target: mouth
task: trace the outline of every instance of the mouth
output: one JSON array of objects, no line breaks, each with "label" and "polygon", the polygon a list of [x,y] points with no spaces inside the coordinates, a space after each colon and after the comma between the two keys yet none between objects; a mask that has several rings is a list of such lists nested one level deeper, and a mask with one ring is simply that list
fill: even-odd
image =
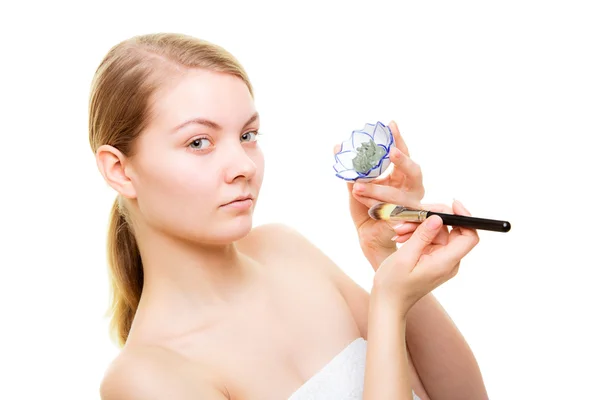
[{"label": "mouth", "polygon": [[227,206],[237,205],[241,205],[249,203],[251,204],[254,200],[253,196],[248,194],[249,195],[243,195],[239,196],[231,201],[222,205],[222,207]]}]

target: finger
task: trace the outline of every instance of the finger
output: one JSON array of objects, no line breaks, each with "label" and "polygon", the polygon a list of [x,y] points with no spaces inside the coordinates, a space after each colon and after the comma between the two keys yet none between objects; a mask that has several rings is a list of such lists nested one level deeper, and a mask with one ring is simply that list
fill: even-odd
[{"label": "finger", "polygon": [[439,232],[438,234],[434,239],[432,243],[434,244],[445,245],[449,242],[450,232],[447,226],[444,226]]},{"label": "finger", "polygon": [[450,263],[453,265],[459,262],[464,257],[476,246],[479,241],[478,235],[464,234],[464,231],[474,231],[470,229],[458,228],[454,228],[450,233],[448,244],[435,253],[435,257],[437,257],[438,262],[445,263]]},{"label": "finger", "polygon": [[[418,224],[411,223],[407,223],[396,229],[395,227],[393,228],[395,232],[396,236],[393,240],[397,241],[396,238],[404,240],[402,242],[398,241],[400,243],[402,243],[408,239],[415,231]],[[439,231],[439,232],[432,242],[432,244],[446,245],[449,241],[450,233],[447,227],[445,227]]]},{"label": "finger", "polygon": [[453,231],[450,235],[449,243],[434,254],[439,263],[447,263],[453,265],[460,262],[476,245],[478,241],[477,237],[461,235],[452,236]]},{"label": "finger", "polygon": [[[356,200],[368,208],[370,208],[376,205],[381,203],[381,202],[375,199],[368,197],[359,195],[350,189],[351,194],[355,200]],[[391,228],[395,222],[387,221],[390,226]]]},{"label": "finger", "polygon": [[[395,241],[399,243],[404,243],[412,235],[419,225],[419,223],[405,222],[396,225],[392,227],[396,236],[391,240]],[[432,244],[446,245],[448,243],[450,232],[446,226],[442,229],[441,229],[433,241]]]},{"label": "finger", "polygon": [[375,202],[382,202],[396,204],[416,208],[420,206],[419,201],[414,200],[414,196],[410,195],[406,192],[392,186],[375,184],[376,183],[355,183],[353,189],[354,193],[361,196],[370,198],[375,200]]},{"label": "finger", "polygon": [[[392,226],[397,236],[393,240],[399,243],[404,243],[416,229],[420,223],[406,222],[402,222]],[[452,214],[452,208],[447,205],[439,203],[432,204],[421,204],[419,208],[426,210]],[[449,230],[447,228],[440,231],[432,243],[435,244],[445,245],[448,243],[450,234]]]},{"label": "finger", "polygon": [[[451,214],[471,216],[470,212],[457,200],[455,198],[452,207],[442,204],[437,203],[435,204],[421,204],[421,208],[430,211],[443,212],[441,213]],[[454,235],[464,234],[469,235],[477,235],[477,231],[472,229],[465,228],[459,227],[453,227],[452,231],[456,231]]]},{"label": "finger", "polygon": [[402,243],[406,242],[412,235],[412,232],[408,234],[394,236],[394,237],[391,239],[397,243]]},{"label": "finger", "polygon": [[456,199],[454,199],[453,204],[453,208],[456,214],[468,216],[471,216],[471,214],[461,202]]},{"label": "finger", "polygon": [[410,186],[413,187],[418,185],[422,185],[423,177],[421,167],[406,154],[397,148],[391,148],[389,157],[395,168],[398,168],[411,182]]},{"label": "finger", "polygon": [[439,216],[433,215],[425,220],[415,231],[405,243],[396,253],[402,260],[402,262],[407,262],[412,270],[423,253],[424,249],[431,244],[443,226],[443,221]]},{"label": "finger", "polygon": [[[452,214],[453,212],[452,208],[448,205],[439,203],[433,204],[421,204],[421,208],[425,210],[438,212],[443,213]],[[446,228],[440,232],[436,238],[433,243],[436,244],[446,245],[449,241],[450,231]]]},{"label": "finger", "polygon": [[460,215],[471,216],[471,214],[461,202],[456,199],[454,199],[452,206],[453,212],[456,214]]},{"label": "finger", "polygon": [[369,208],[370,208],[379,203],[381,203],[380,202],[376,200],[369,197],[362,196],[350,190],[352,192],[351,194],[356,200],[364,205]]},{"label": "finger", "polygon": [[432,204],[421,204],[421,209],[429,211],[433,211],[437,212],[453,214],[453,210],[452,207],[445,204],[438,203],[434,203]]},{"label": "finger", "polygon": [[400,134],[399,130],[395,122],[395,121],[392,120],[388,125],[392,133],[394,139],[395,145],[400,151],[410,157],[409,151],[407,146],[404,140]]},{"label": "finger", "polygon": [[415,222],[405,222],[403,223],[399,223],[395,225],[392,227],[395,233],[395,234],[400,236],[405,234],[414,232],[420,224]]},{"label": "finger", "polygon": [[[471,214],[460,201],[455,199],[452,206],[454,214],[460,215],[471,216]],[[478,237],[478,232],[474,229],[470,229],[461,227],[457,227],[454,229],[458,229],[457,234],[472,236]]]}]

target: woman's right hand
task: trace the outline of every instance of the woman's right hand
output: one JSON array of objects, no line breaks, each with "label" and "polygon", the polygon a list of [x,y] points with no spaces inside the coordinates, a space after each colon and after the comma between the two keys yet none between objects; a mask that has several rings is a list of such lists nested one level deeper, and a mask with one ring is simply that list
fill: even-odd
[{"label": "woman's right hand", "polygon": [[[448,233],[448,227],[443,225],[440,217],[435,215],[430,217],[416,228],[409,239],[395,252],[383,261],[375,274],[372,295],[390,302],[396,306],[401,315],[405,316],[413,305],[421,298],[457,274],[461,259],[472,250],[479,241],[479,237],[476,230],[458,227],[454,227]],[[463,215],[471,215],[459,202],[453,202],[452,209],[454,214]]]}]

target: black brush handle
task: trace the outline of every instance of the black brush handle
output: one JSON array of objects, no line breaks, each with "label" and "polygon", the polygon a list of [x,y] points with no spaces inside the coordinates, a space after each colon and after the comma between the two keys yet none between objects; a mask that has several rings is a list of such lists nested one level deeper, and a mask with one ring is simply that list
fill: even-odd
[{"label": "black brush handle", "polygon": [[508,232],[511,228],[511,224],[507,221],[479,218],[467,216],[442,213],[432,211],[428,211],[426,216],[437,215],[441,217],[444,225],[448,225],[476,229],[500,232]]}]

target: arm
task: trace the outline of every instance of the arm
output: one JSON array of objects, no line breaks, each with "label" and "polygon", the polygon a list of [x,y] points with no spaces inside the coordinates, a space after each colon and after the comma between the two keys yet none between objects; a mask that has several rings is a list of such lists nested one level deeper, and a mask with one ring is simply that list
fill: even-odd
[{"label": "arm", "polygon": [[[482,375],[476,360],[467,342],[449,316],[433,294],[429,293],[415,303],[402,323],[406,325],[405,338],[407,342],[407,354],[411,358],[421,383],[428,396],[434,399],[452,399],[456,398],[473,399],[484,399],[488,398]],[[369,307],[363,303],[369,302],[369,295],[344,274],[339,274],[338,279],[338,286],[342,292],[362,332],[371,332],[369,326],[373,323],[372,319],[367,318]]]},{"label": "arm", "polygon": [[[436,399],[453,398],[487,399],[486,390],[478,366],[468,345],[456,327],[430,292],[415,304],[407,314],[406,326],[407,354],[414,363],[427,392]],[[450,207],[439,204],[421,205],[425,190],[423,186],[422,173],[420,166],[412,160],[405,142],[398,129],[397,125],[392,121],[389,126],[394,136],[395,146],[390,152],[390,158],[394,165],[391,173],[384,178],[379,178],[372,182],[359,185],[348,184],[350,212],[358,233],[361,249],[376,272],[383,261],[396,252],[396,246],[391,239],[393,234],[384,221],[372,221],[367,210],[378,202],[386,202],[450,213],[470,215],[463,205],[455,204]],[[345,278],[340,276],[338,285],[349,305],[362,332],[366,332],[368,328],[363,293]],[[407,240],[412,230],[400,228],[398,242]],[[439,242],[445,245],[448,239],[447,235]]]},{"label": "arm", "polygon": [[[437,400],[446,398],[487,399],[484,383],[476,361],[471,350],[459,331],[431,293],[418,300],[400,323],[406,325],[406,333],[398,331],[399,338],[405,338],[408,345],[405,351],[409,360],[409,368],[413,363],[416,371],[412,371],[413,390],[421,397],[422,392]],[[369,326],[378,326],[384,329],[398,330],[403,328],[396,326],[386,326],[393,317],[388,317],[389,310],[377,311],[370,315],[370,308],[374,308],[370,294],[354,281],[328,257],[293,229],[279,224],[276,236],[288,243],[301,246],[303,254],[315,254],[316,259],[323,260],[319,265],[333,281],[345,300],[352,313],[363,338],[370,339],[372,334],[379,335],[378,331],[373,331]],[[379,253],[378,259],[384,257]],[[370,258],[371,264],[376,261]]]},{"label": "arm", "polygon": [[456,398],[471,399],[489,399],[478,364],[468,344],[439,302],[430,293],[419,300],[407,314],[407,320],[406,339],[415,367],[428,394],[434,399],[452,399]]},{"label": "arm", "polygon": [[370,338],[368,343],[363,398],[367,400],[382,399],[402,399],[413,400],[408,355],[405,338],[406,318],[391,302],[379,297],[374,290],[371,300],[368,320],[369,324],[368,333]]},{"label": "arm", "polygon": [[[476,360],[468,344],[447,313],[433,295],[429,293],[419,300],[407,314],[406,338],[409,352],[420,379],[429,395],[434,399],[455,398],[484,399],[488,398],[482,376]],[[361,246],[367,259],[375,271],[384,260],[396,251],[395,244],[392,248],[377,246],[370,248]],[[442,205],[434,204],[423,208],[449,213],[467,212],[461,204],[461,209],[456,209]],[[398,235],[408,235],[411,230],[404,230]]]},{"label": "arm", "polygon": [[[483,399],[488,398],[482,375],[474,355],[465,339],[457,327],[433,294],[429,293],[418,301],[411,309],[406,316],[406,332],[407,350],[422,383],[428,395],[435,399],[454,398]],[[346,283],[341,285],[347,293],[346,297],[350,299],[349,304],[358,321],[365,321],[360,315],[365,312],[356,302],[361,301],[362,295],[354,293],[352,285]],[[394,250],[387,252],[372,252],[367,258],[375,272],[383,260],[392,254]]]}]

